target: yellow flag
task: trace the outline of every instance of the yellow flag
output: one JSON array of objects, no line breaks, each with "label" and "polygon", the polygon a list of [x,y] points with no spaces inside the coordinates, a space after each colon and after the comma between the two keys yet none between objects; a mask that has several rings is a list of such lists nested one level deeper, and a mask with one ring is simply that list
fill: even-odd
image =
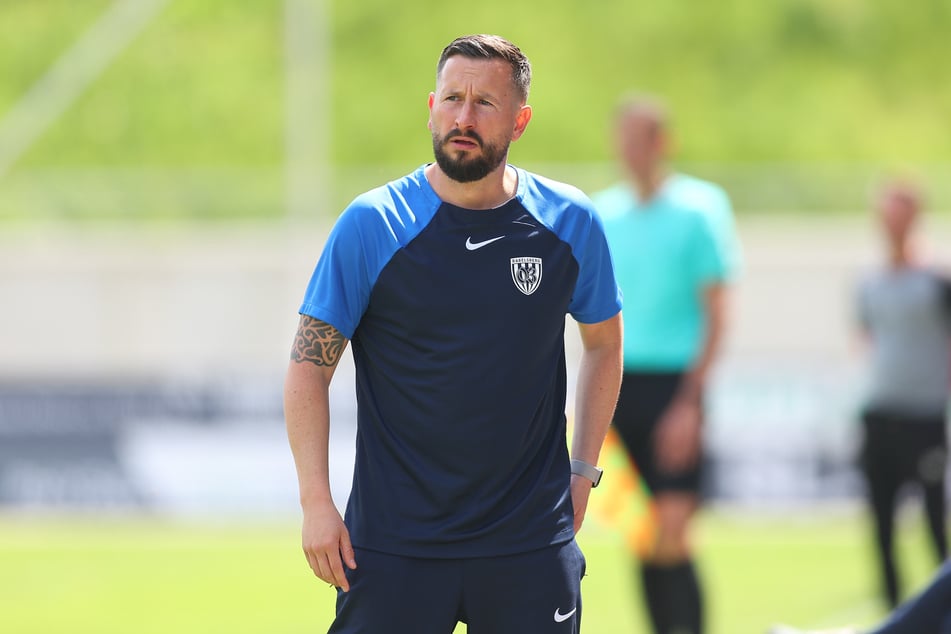
[{"label": "yellow flag", "polygon": [[597,490],[592,492],[588,504],[588,513],[601,524],[611,530],[617,531],[622,537],[626,545],[633,554],[643,556],[652,548],[656,537],[656,514],[651,494],[626,450],[618,434],[612,426],[608,432],[600,456],[600,463],[605,471],[605,476]]}]

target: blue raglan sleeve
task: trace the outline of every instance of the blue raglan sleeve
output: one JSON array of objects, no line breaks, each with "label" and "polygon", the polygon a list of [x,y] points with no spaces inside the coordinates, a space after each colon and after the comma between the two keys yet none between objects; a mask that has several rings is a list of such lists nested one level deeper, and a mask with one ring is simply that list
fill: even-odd
[{"label": "blue raglan sleeve", "polygon": [[373,211],[358,199],[348,207],[338,219],[328,237],[306,290],[299,312],[323,321],[333,326],[350,340],[367,306],[375,273],[371,268],[375,263],[368,256],[367,242],[368,234],[372,235]]},{"label": "blue raglan sleeve", "polygon": [[356,198],[339,217],[329,235],[307,288],[299,312],[331,324],[347,338],[351,340],[369,304],[372,292],[381,272],[397,251],[410,242],[433,216],[440,202],[431,191],[422,189],[419,184],[423,177],[422,167],[415,174],[370,191]]},{"label": "blue raglan sleeve", "polygon": [[303,302],[299,309],[299,313],[325,322],[333,326],[349,339],[352,337],[361,316],[365,310],[370,291],[362,281],[366,279],[359,236],[353,214],[347,210],[337,221],[328,237],[305,292]]},{"label": "blue raglan sleeve", "polygon": [[615,276],[613,261],[607,242],[602,221],[589,200],[585,198],[576,203],[571,210],[572,214],[566,234],[571,245],[579,266],[579,272],[575,291],[569,306],[569,312],[576,321],[583,323],[596,323],[614,316],[622,309],[622,293]]}]

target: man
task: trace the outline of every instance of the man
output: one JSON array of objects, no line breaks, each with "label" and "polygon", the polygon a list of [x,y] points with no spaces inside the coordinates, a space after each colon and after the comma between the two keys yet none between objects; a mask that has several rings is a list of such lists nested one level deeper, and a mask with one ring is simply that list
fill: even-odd
[{"label": "man", "polygon": [[887,183],[877,198],[876,211],[886,244],[888,262],[882,270],[869,273],[859,284],[857,301],[860,326],[872,346],[870,382],[863,411],[864,444],[862,462],[874,524],[884,597],[890,609],[896,607],[901,597],[901,587],[894,556],[894,517],[900,491],[907,482],[919,485],[924,494],[924,507],[935,554],[939,562],[948,557],[945,503],[945,480],[948,450],[946,416],[951,390],[951,281],[923,263],[913,241],[913,230],[921,209],[921,197],[916,188],[904,182]]},{"label": "man", "polygon": [[666,113],[661,105],[647,97],[630,97],[621,102],[616,118],[616,141],[627,180],[593,196],[602,217],[625,299],[624,322],[624,376],[613,425],[653,496],[654,526],[652,543],[636,552],[643,589],[654,631],[660,634],[696,634],[702,631],[702,594],[689,541],[689,525],[698,507],[701,482],[703,397],[724,331],[727,283],[737,266],[738,254],[729,199],[718,186],[672,171],[668,165],[669,141]]},{"label": "man", "polygon": [[[357,198],[342,214],[328,239],[305,295],[285,388],[285,419],[298,473],[303,514],[303,549],[316,576],[338,588],[336,618],[329,632],[448,634],[463,620],[471,634],[577,633],[580,627],[583,557],[573,538],[583,522],[590,490],[600,477],[597,459],[616,402],[621,372],[620,296],[601,225],[589,200],[574,188],[542,178],[506,163],[509,145],[523,134],[531,118],[529,61],[515,45],[495,35],[462,36],[448,45],[437,63],[436,88],[429,96],[429,122],[436,162]],[[333,504],[328,481],[328,387],[339,359],[350,340],[355,361],[358,417],[355,475],[344,521]],[[568,312],[579,322],[582,346],[570,459],[566,444],[564,322]]]}]

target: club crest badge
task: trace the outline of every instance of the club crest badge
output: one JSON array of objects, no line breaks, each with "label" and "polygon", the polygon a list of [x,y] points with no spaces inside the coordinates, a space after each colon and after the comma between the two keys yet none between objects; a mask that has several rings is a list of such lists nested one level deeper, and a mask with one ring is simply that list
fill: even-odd
[{"label": "club crest badge", "polygon": [[531,295],[538,289],[542,276],[542,259],[535,257],[517,257],[510,259],[510,266],[512,278],[515,285],[519,291],[526,295]]}]

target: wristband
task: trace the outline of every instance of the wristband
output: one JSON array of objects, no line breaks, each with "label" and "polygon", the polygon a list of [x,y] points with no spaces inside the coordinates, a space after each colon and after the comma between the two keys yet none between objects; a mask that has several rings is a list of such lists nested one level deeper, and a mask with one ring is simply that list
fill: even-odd
[{"label": "wristband", "polygon": [[581,460],[573,459],[570,462],[572,474],[581,476],[591,480],[593,484],[592,488],[596,487],[599,485],[604,470]]}]

